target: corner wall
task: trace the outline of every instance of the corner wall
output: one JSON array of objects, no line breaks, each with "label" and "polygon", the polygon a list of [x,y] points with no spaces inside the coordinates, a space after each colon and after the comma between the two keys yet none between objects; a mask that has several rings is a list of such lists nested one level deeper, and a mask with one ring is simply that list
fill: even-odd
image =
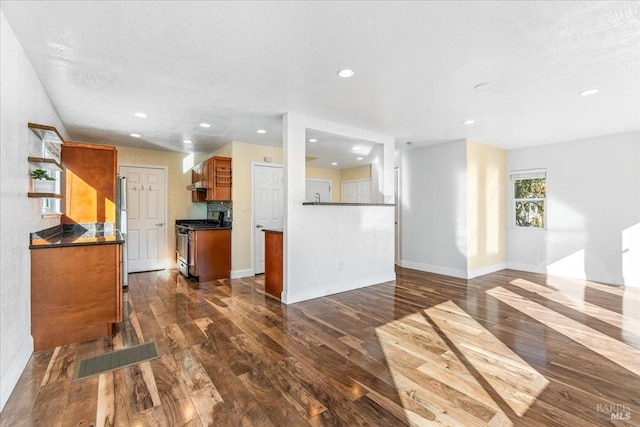
[{"label": "corner wall", "polygon": [[27,128],[28,121],[56,127],[64,137],[68,138],[66,131],[40,81],[5,17],[0,10],[0,141],[0,272],[0,410],[4,407],[33,351],[33,340],[31,334],[31,293],[29,233],[60,224],[60,218],[42,219],[40,212],[42,200],[28,198],[29,174],[28,156],[41,156],[39,139]]},{"label": "corner wall", "polygon": [[506,268],[506,154],[504,150],[479,143],[471,140],[467,140],[467,278],[471,278],[497,271]]},{"label": "corner wall", "polygon": [[403,152],[401,162],[401,192],[402,246],[400,266],[462,278],[467,278],[467,144],[465,140],[460,140]]},{"label": "corner wall", "polygon": [[606,283],[640,287],[640,131],[507,151],[507,171],[544,168],[547,172],[546,230],[516,230],[512,228],[511,194],[507,209],[507,219],[509,226],[507,234],[507,268],[597,281]]}]

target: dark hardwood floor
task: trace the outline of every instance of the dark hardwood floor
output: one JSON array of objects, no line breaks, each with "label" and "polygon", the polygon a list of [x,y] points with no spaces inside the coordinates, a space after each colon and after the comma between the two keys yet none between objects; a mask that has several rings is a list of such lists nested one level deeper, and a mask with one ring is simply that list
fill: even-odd
[{"label": "dark hardwood floor", "polygon": [[[263,277],[199,283],[185,280],[176,270],[131,274],[125,300],[125,319],[112,339],[101,339],[34,353],[0,417],[1,426],[160,426],[164,425],[267,426],[341,425],[552,426],[640,425],[640,294],[637,289],[624,289],[587,282],[506,270],[468,281],[398,268],[397,281],[287,306],[264,294]],[[158,359],[81,380],[71,381],[75,366],[81,359],[155,340],[161,355]]]}]

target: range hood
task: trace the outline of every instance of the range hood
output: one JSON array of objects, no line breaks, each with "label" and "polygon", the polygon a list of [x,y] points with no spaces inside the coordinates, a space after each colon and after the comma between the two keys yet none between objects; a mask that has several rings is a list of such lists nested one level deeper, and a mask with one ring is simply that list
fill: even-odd
[{"label": "range hood", "polygon": [[206,181],[198,181],[186,186],[187,190],[192,191],[206,191]]}]

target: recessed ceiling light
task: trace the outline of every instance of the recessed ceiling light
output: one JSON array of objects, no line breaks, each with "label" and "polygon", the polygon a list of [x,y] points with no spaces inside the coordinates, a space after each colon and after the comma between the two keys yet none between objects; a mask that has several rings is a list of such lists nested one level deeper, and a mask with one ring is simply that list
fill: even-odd
[{"label": "recessed ceiling light", "polygon": [[135,138],[140,138],[141,136],[141,135],[136,133],[132,133],[129,135]]},{"label": "recessed ceiling light", "polygon": [[356,151],[360,148],[357,146],[353,146],[352,149],[354,151]]},{"label": "recessed ceiling light", "polygon": [[147,114],[140,112],[138,112],[133,115],[140,118],[146,118],[148,117]]},{"label": "recessed ceiling light", "polygon": [[334,166],[338,165],[338,163],[336,162],[332,162],[331,165]]},{"label": "recessed ceiling light", "polygon": [[591,89],[584,90],[579,93],[579,95],[584,96],[588,96],[596,94],[599,92],[599,89],[593,88]]},{"label": "recessed ceiling light", "polygon": [[261,134],[265,134],[266,132],[266,130],[264,129],[259,129],[258,128],[257,133]]},{"label": "recessed ceiling light", "polygon": [[342,77],[343,78],[349,78],[353,76],[355,74],[353,70],[349,69],[343,69],[337,72],[338,76]]},{"label": "recessed ceiling light", "polygon": [[462,123],[465,125],[470,125],[475,123],[475,120],[467,120]]},{"label": "recessed ceiling light", "polygon": [[205,128],[209,128],[211,125],[207,123],[200,123],[200,125],[198,126]]},{"label": "recessed ceiling light", "polygon": [[183,139],[183,143],[188,144],[192,144],[192,141],[190,140],[185,139],[184,141]]},{"label": "recessed ceiling light", "polygon": [[311,143],[316,142],[318,141],[318,140],[314,138],[312,138],[308,140],[310,141],[308,142],[313,142]]},{"label": "recessed ceiling light", "polygon": [[484,83],[480,83],[474,86],[474,90],[478,91],[482,91],[488,89],[491,85],[490,83],[482,82]]},{"label": "recessed ceiling light", "polygon": [[363,157],[357,157],[357,160],[363,160]]}]

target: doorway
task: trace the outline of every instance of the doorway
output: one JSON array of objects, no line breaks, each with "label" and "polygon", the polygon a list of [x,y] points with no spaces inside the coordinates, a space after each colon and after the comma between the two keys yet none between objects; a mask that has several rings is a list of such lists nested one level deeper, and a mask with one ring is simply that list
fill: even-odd
[{"label": "doorway", "polygon": [[126,238],[128,269],[129,273],[162,269],[165,269],[165,260],[167,236],[166,219],[166,168],[160,167],[119,166],[119,176],[126,178],[127,222],[127,233]]},{"label": "doorway", "polygon": [[308,202],[332,202],[332,182],[329,180],[306,179],[306,183],[305,200]]},{"label": "doorway", "polygon": [[254,274],[262,274],[265,270],[265,262],[264,228],[271,229],[282,229],[283,225],[283,211],[284,207],[283,190],[283,169],[281,165],[259,164],[253,164],[253,198],[254,236],[253,240],[254,244]]}]

